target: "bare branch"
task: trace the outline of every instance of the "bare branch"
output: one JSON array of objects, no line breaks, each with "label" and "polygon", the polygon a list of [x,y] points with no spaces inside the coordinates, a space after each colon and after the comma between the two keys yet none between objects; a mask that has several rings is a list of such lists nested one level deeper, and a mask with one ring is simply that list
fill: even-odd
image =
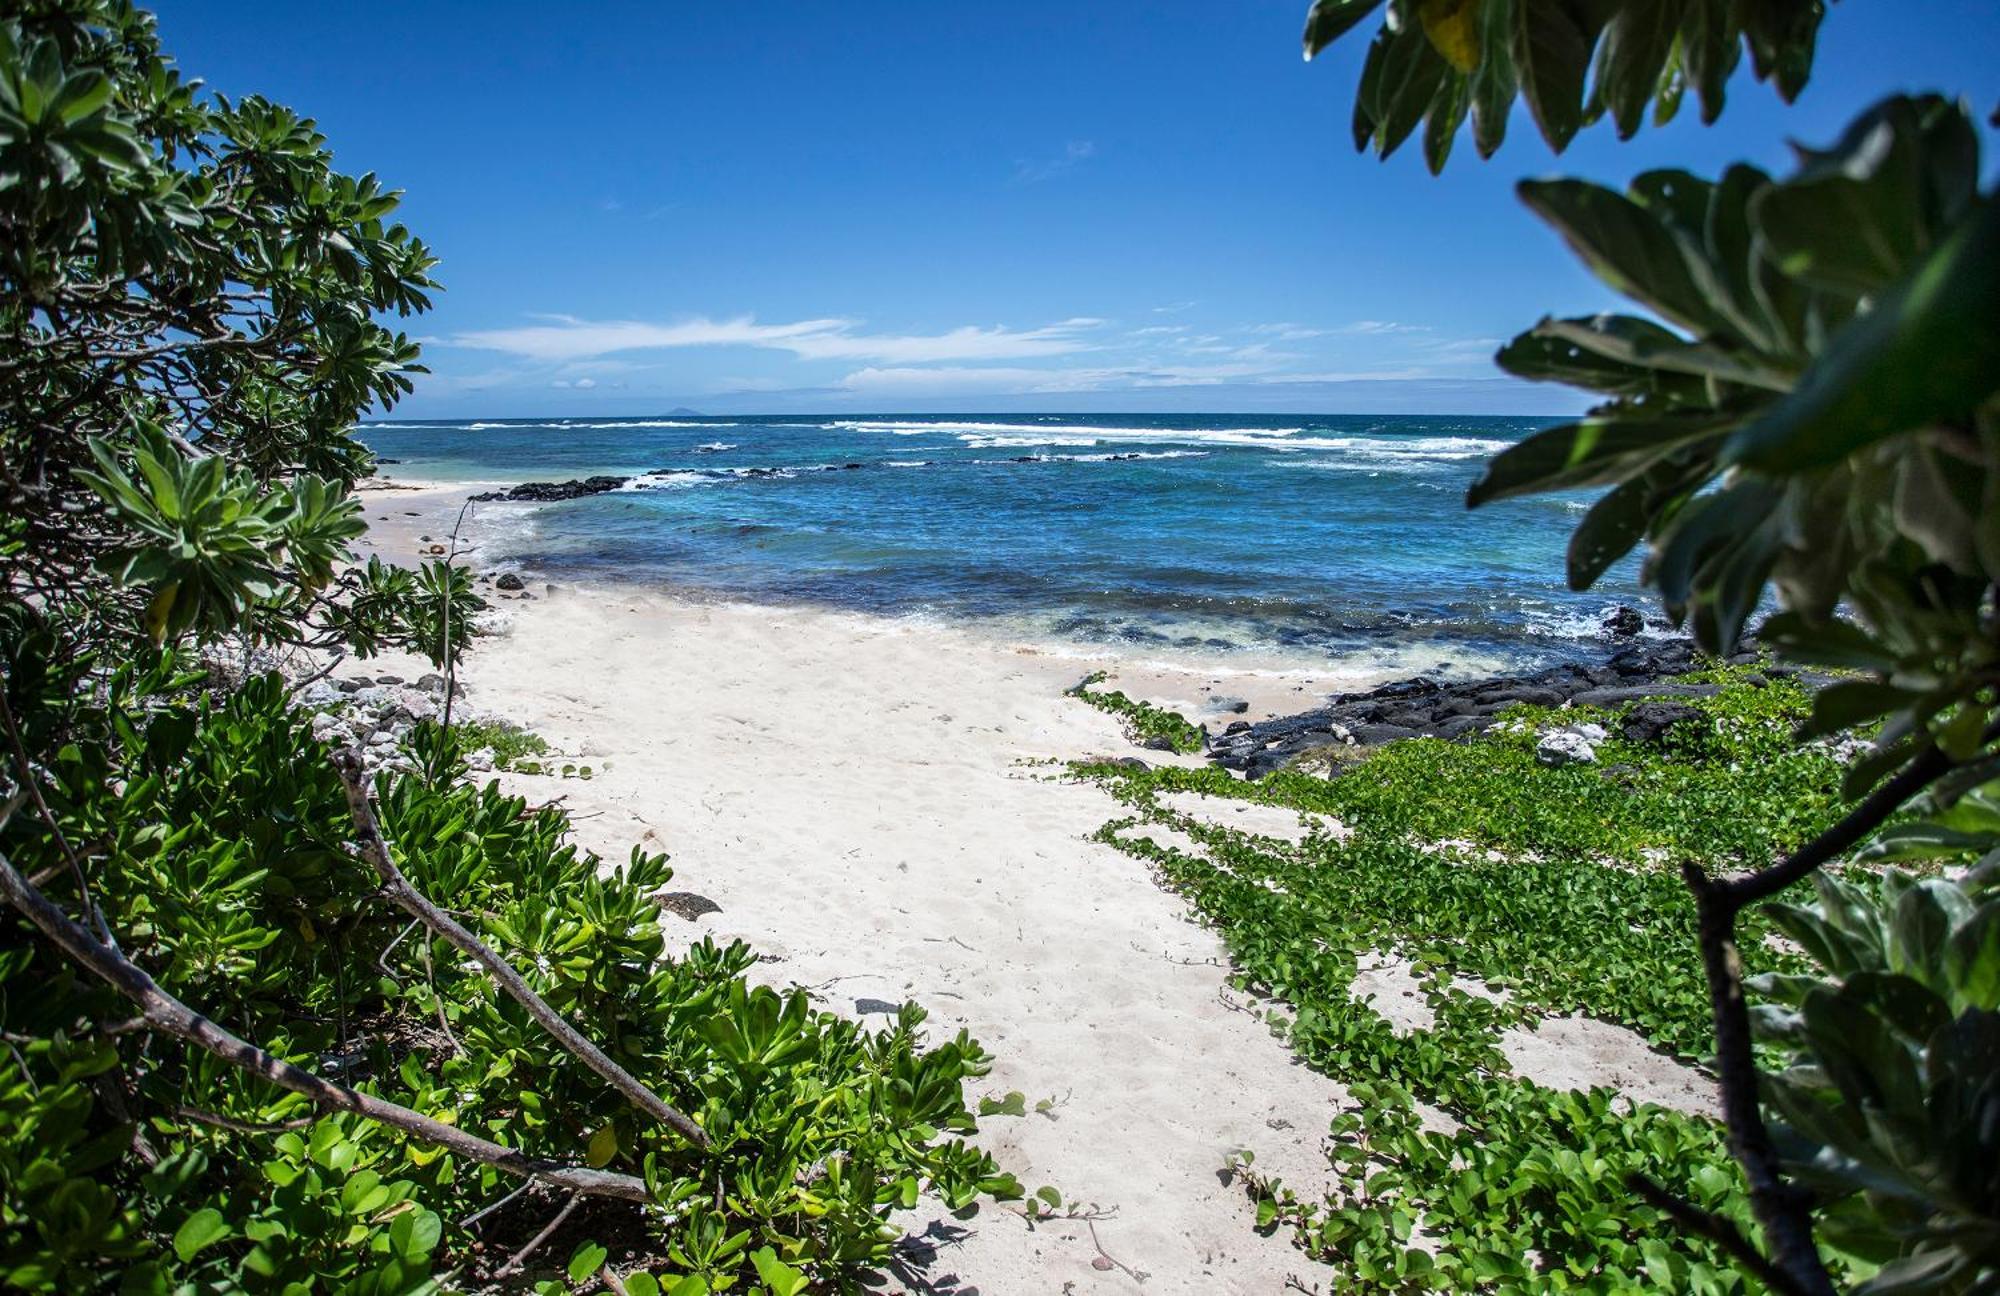
[{"label": "bare branch", "polygon": [[332,757],[346,792],[363,855],[381,878],[385,895],[448,942],[471,957],[559,1043],[643,1111],[682,1134],[699,1147],[707,1147],[710,1139],[698,1124],[667,1103],[610,1058],[551,1007],[514,968],[475,935],[436,906],[410,883],[395,863],[368,798],[359,753],[341,749]]},{"label": "bare branch", "polygon": [[582,1201],[582,1194],[572,1196],[554,1217],[496,1273],[495,1278],[507,1278],[520,1271],[530,1256],[555,1232]]},{"label": "bare branch", "polygon": [[1748,1239],[1731,1219],[1695,1206],[1674,1195],[1646,1176],[1635,1173],[1628,1178],[1627,1185],[1638,1195],[1674,1220],[1682,1229],[1715,1242],[1779,1296],[1801,1296],[1802,1290],[1788,1274],[1776,1268]]},{"label": "bare branch", "polygon": [[[1770,1256],[1764,1261],[1784,1282],[1765,1281],[1788,1296],[1833,1296],[1834,1287],[1814,1241],[1811,1194],[1787,1179],[1759,1102],[1759,1079],[1736,932],[1736,919],[1745,908],[1772,897],[1859,844],[1922,791],[1957,766],[1951,758],[1934,746],[1923,752],[1830,828],[1770,868],[1736,878],[1715,879],[1691,861],[1682,870],[1696,901],[1697,931],[1717,1040],[1716,1066],[1730,1148],[1743,1170]],[[1983,746],[1994,741],[1996,731],[1989,729]],[[1712,1230],[1698,1230],[1723,1242]]]},{"label": "bare branch", "polygon": [[66,955],[139,1005],[150,1028],[194,1045],[256,1077],[305,1096],[324,1109],[350,1112],[401,1130],[464,1157],[520,1177],[536,1179],[575,1193],[645,1203],[653,1199],[643,1179],[536,1158],[453,1127],[416,1111],[342,1085],[279,1058],[239,1038],[161,989],[144,970],[88,932],[25,880],[4,854],[0,854],[0,893]]}]

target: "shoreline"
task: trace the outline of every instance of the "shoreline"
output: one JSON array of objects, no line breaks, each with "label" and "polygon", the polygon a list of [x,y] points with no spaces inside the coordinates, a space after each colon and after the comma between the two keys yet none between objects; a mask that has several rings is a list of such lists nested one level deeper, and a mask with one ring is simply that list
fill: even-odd
[{"label": "shoreline", "polygon": [[[373,478],[362,489],[370,528],[361,548],[392,562],[413,563],[439,556],[461,506],[469,505],[459,555],[480,579],[481,592],[491,600],[490,578],[509,570],[528,582],[527,602],[556,591],[585,591],[693,609],[727,608],[772,615],[819,615],[937,635],[941,651],[988,648],[1061,662],[1074,673],[1065,688],[1092,671],[1106,671],[1116,687],[1152,705],[1177,710],[1218,735],[1231,722],[1267,723],[1321,708],[1339,699],[1422,676],[1465,684],[1556,670],[1572,659],[1562,653],[1532,665],[1465,644],[1422,640],[1345,653],[1288,650],[1271,645],[1216,648],[1177,644],[1079,639],[1002,614],[896,613],[813,599],[769,599],[651,576],[626,578],[600,572],[550,572],[511,556],[484,558],[480,538],[526,518],[506,510],[535,510],[555,501],[499,501],[500,513],[483,509],[497,500],[490,493],[517,484],[502,479]],[[1650,629],[1636,639],[1604,636],[1590,646],[1607,654],[1635,643],[1667,642]]]},{"label": "shoreline", "polygon": [[[694,604],[600,587],[529,588],[527,600],[495,598],[507,622],[469,652],[461,677],[472,709],[505,715],[594,766],[591,780],[502,773],[502,785],[535,801],[563,796],[582,844],[616,863],[637,843],[671,855],[674,884],[720,907],[694,921],[664,916],[671,950],[705,939],[748,941],[764,958],[762,977],[807,987],[830,1009],[880,1025],[906,999],[925,1007],[933,1040],[967,1029],[997,1060],[978,1097],[1023,1093],[1029,1114],[982,1120],[979,1141],[1031,1190],[1045,1184],[1108,1215],[1035,1224],[994,1205],[962,1223],[928,1200],[902,1219],[913,1255],[932,1253],[917,1290],[1269,1293],[1312,1265],[1283,1238],[1257,1235],[1252,1204],[1216,1173],[1240,1147],[1303,1188],[1330,1176],[1318,1146],[1346,1091],[1302,1066],[1224,982],[1226,959],[1219,937],[1191,923],[1140,862],[1088,838],[1117,808],[1097,787],[1053,777],[1055,761],[1131,750],[1116,719],[1064,696],[1078,664],[927,627],[816,609]],[[370,507],[369,547],[389,559],[404,556],[455,501],[398,492],[400,509]],[[379,659],[342,667],[339,674],[409,667]],[[1098,1266],[1099,1247],[1149,1280]]]},{"label": "shoreline", "polygon": [[[502,786],[535,802],[562,797],[580,844],[616,864],[636,843],[671,856],[674,888],[699,902],[663,914],[670,949],[742,939],[760,953],[763,980],[808,988],[827,1008],[879,1026],[905,1000],[924,1007],[932,1040],[967,1030],[996,1058],[976,1097],[1024,1096],[1026,1115],[983,1118],[978,1141],[1031,1191],[1046,1183],[1099,1215],[1030,1223],[1003,1206],[957,1221],[931,1200],[902,1216],[908,1262],[885,1291],[1269,1294],[1316,1267],[1281,1234],[1258,1235],[1253,1202],[1220,1173],[1230,1155],[1253,1149],[1259,1169],[1311,1197],[1334,1179],[1321,1147],[1331,1118],[1351,1106],[1345,1086],[1305,1067],[1264,1022],[1265,1004],[1229,987],[1226,947],[1135,857],[1092,836],[1123,810],[1099,785],[1061,776],[1067,761],[1135,754],[1120,720],[1065,694],[1091,664],[958,627],[796,605],[693,601],[635,587],[526,580],[517,593],[481,583],[490,629],[460,670],[469,719],[482,713],[528,727],[593,777],[498,773]],[[1619,1028],[1554,1018],[1508,1045],[1518,1071],[1559,1084],[1606,1082],[1700,1110],[1703,1082]],[[1189,705],[1215,677],[1118,663],[1110,686],[1209,723],[1209,729],[1301,713],[1347,682],[1325,675],[1230,684],[1246,710],[1221,714]],[[396,562],[427,557],[476,483],[372,490],[364,549]],[[1285,809],[1227,802],[1198,808],[1220,823],[1293,840],[1324,826]],[[1393,1018],[1417,993],[1392,961],[1371,982]],[[403,659],[373,659],[337,673],[418,672]],[[1206,766],[1208,756],[1146,751],[1149,765]],[[474,519],[460,553],[490,578]]]}]

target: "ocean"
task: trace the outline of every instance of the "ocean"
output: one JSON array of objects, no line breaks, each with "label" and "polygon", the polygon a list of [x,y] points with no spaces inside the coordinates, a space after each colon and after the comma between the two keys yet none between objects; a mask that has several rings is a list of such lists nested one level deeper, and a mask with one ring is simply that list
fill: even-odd
[{"label": "ocean", "polygon": [[1601,616],[1616,603],[1641,603],[1629,560],[1588,594],[1565,588],[1562,552],[1585,503],[1560,495],[1465,509],[1463,495],[1485,458],[1552,421],[1478,417],[1009,415],[574,419],[363,423],[359,433],[396,478],[513,482],[614,474],[634,479],[613,493],[553,504],[481,504],[482,566],[518,565],[549,578],[629,581],[730,598],[824,604],[890,615],[998,622],[1011,632],[1063,644],[1306,666],[1410,667],[1451,675],[1602,655]]}]

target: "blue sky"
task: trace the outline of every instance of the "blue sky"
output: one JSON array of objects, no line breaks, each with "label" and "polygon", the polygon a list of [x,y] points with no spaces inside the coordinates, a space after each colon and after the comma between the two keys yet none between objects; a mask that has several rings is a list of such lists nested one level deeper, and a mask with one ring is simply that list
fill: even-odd
[{"label": "blue sky", "polygon": [[1712,172],[1739,156],[1782,170],[1786,138],[1825,143],[1857,108],[1894,89],[1938,88],[1970,96],[1984,115],[2000,93],[2000,7],[1994,0],[1842,0],[1826,22],[1815,80],[1794,108],[1742,74],[1716,128],[1683,119],[1622,146],[1600,125],[1555,159],[1519,112],[1500,155],[1482,164],[1465,142],[1442,178],[1430,178],[1413,147],[1384,164],[1351,150],[1346,129],[1365,40],[1354,36],[1308,66],[1298,53],[1303,1],[955,4],[273,4],[233,0],[160,0],[162,37],[187,71],[227,94],[266,93],[318,118],[345,170],[372,170],[407,193],[402,216],[442,257],[437,310],[413,323],[433,371],[398,417],[640,414],[683,405],[714,412],[1031,410],[1568,413],[1579,406],[1565,391],[1496,379],[1491,350],[1541,314],[1597,311],[1613,301],[1513,199],[1516,178],[1561,172],[1617,183],[1661,164]]}]

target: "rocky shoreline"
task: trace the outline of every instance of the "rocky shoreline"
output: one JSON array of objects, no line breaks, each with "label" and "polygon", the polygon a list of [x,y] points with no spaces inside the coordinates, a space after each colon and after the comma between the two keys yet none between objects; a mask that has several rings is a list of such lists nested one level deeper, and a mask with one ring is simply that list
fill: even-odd
[{"label": "rocky shoreline", "polygon": [[[1617,707],[1635,703],[1618,722],[1623,736],[1631,741],[1656,741],[1675,726],[1699,720],[1702,714],[1683,699],[1711,696],[1720,691],[1717,685],[1684,682],[1680,677],[1713,664],[1684,639],[1628,645],[1598,665],[1566,664],[1519,676],[1444,683],[1423,676],[1361,692],[1336,695],[1323,707],[1258,723],[1236,721],[1210,740],[1208,758],[1253,780],[1280,768],[1302,755],[1328,747],[1365,747],[1417,737],[1457,740],[1495,725],[1506,708],[1517,705]],[[1595,745],[1607,735],[1598,725],[1577,725],[1544,733],[1537,752],[1550,765],[1592,759]],[[1742,652],[1727,660],[1732,665],[1752,665],[1763,659],[1757,652]],[[1765,666],[1765,675],[1792,674],[1787,668]]]}]

